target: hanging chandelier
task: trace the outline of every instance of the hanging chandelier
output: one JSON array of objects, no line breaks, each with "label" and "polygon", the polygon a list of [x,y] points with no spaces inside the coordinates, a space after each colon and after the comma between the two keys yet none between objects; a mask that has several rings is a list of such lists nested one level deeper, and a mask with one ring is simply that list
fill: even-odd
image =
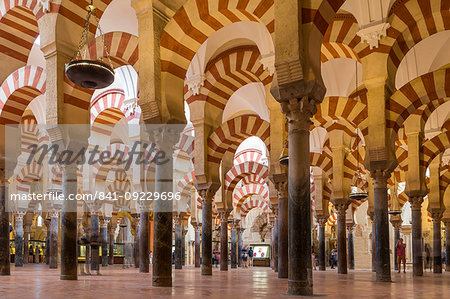
[{"label": "hanging chandelier", "polygon": [[288,141],[287,139],[286,139],[285,139],[283,147],[279,160],[280,164],[286,167],[288,167],[289,161]]},{"label": "hanging chandelier", "polygon": [[[78,48],[72,61],[66,64],[65,69],[66,75],[71,82],[80,87],[90,89],[100,89],[110,86],[114,81],[114,72],[109,53],[104,40],[104,36],[100,26],[99,21],[96,15],[96,8],[93,4],[93,0],[91,0],[91,4],[86,7],[87,12],[88,10],[86,21]],[[108,64],[101,61],[92,60],[86,59],[86,49],[83,54],[81,52],[82,48],[88,43],[89,28],[91,15],[96,21],[102,39],[102,43],[105,51]]]}]

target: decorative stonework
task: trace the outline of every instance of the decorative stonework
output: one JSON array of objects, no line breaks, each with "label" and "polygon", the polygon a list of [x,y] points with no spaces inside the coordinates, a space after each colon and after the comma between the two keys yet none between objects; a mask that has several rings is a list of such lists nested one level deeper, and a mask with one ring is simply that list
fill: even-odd
[{"label": "decorative stonework", "polygon": [[389,23],[381,23],[379,24],[374,25],[364,28],[357,32],[357,35],[362,38],[360,39],[364,42],[368,43],[370,48],[370,49],[377,48],[378,48],[380,39],[387,34],[387,29],[391,27]]},{"label": "decorative stonework", "polygon": [[51,11],[51,0],[38,0],[39,4],[42,8],[43,13],[46,13]]},{"label": "decorative stonework", "polygon": [[205,78],[203,74],[196,74],[191,77],[186,79],[186,83],[188,87],[189,90],[192,91],[193,95],[198,95],[200,92],[200,88],[204,86],[204,84]]},{"label": "decorative stonework", "polygon": [[411,205],[411,209],[414,210],[419,210],[420,212],[422,205],[423,201],[423,197],[412,197],[408,199]]},{"label": "decorative stonework", "polygon": [[261,55],[260,62],[263,65],[264,69],[268,71],[271,76],[274,74],[275,70],[275,55],[272,51],[271,53],[265,55]]}]

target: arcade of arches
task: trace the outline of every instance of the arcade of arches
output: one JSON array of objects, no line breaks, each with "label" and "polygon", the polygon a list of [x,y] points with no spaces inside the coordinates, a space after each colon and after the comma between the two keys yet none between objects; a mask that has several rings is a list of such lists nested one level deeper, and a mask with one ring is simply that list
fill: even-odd
[{"label": "arcade of arches", "polygon": [[[420,287],[430,297],[443,298],[450,289],[450,262],[445,253],[450,250],[450,102],[450,1],[446,0],[95,0],[97,22],[91,21],[88,41],[81,50],[84,59],[98,60],[110,55],[115,74],[114,83],[102,90],[89,90],[74,85],[65,75],[65,66],[75,54],[86,20],[87,0],[0,0],[0,121],[1,125],[0,248],[0,288],[6,297],[25,291],[27,296],[93,296],[147,296],[153,295],[191,297],[310,295],[314,294],[362,296],[362,292],[384,295],[414,296]],[[110,154],[130,151],[138,138],[150,140],[155,136],[153,147],[168,152],[169,171],[152,160],[129,170],[117,164],[76,166],[25,161],[29,144],[96,147]],[[179,195],[175,201],[155,201],[149,209],[133,200],[102,201],[97,205],[84,201],[65,201],[61,204],[31,200],[10,205],[11,194],[78,194],[156,192],[164,190]],[[90,132],[76,145],[72,138],[39,129],[60,124],[85,124]],[[13,162],[6,153],[11,139],[6,137],[5,126],[20,124],[20,148]],[[396,244],[401,237],[406,245],[406,274],[398,272]],[[158,127],[157,131],[132,129],[144,124]],[[368,195],[358,201],[352,195],[357,193]],[[251,247],[255,257],[245,262]],[[90,281],[82,285],[64,280]],[[13,163],[12,172],[5,171]]]}]

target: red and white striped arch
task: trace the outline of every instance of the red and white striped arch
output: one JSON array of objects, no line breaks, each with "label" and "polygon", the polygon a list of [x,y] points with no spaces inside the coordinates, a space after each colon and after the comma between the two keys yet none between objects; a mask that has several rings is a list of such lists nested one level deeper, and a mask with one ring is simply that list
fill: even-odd
[{"label": "red and white striped arch", "polygon": [[[124,91],[120,89],[111,89],[113,90],[108,90],[103,93],[98,95],[97,97],[93,99],[90,110],[91,114],[90,119],[92,124],[103,111],[109,108],[115,108],[121,111],[125,116],[126,111],[124,110],[123,103],[125,96]],[[116,118],[110,120],[106,119],[99,122],[102,123],[112,124],[117,122]]]},{"label": "red and white striped arch", "polygon": [[[103,59],[104,62],[109,63],[106,59],[107,55],[105,51],[105,45],[108,50],[114,68],[126,65],[131,65],[137,72],[139,71],[138,66],[139,53],[138,46],[138,38],[131,34],[124,32],[111,32],[104,34],[103,38],[100,36],[92,40],[81,50],[81,54],[86,53],[86,57],[83,59],[96,60]],[[104,44],[102,43],[104,38]]]},{"label": "red and white striped arch", "polygon": [[420,165],[426,168],[437,155],[446,151],[446,149],[450,148],[450,131],[446,131],[436,136],[429,140],[425,141],[423,145],[422,144],[422,149],[423,155],[420,160]]},{"label": "red and white striped arch", "polygon": [[251,210],[255,208],[259,208],[263,210],[264,213],[268,213],[270,212],[270,208],[269,207],[268,202],[265,201],[260,199],[255,199],[251,197],[247,198],[241,206],[240,209],[240,213],[242,218],[246,216],[250,211]]},{"label": "red and white striped arch", "polygon": [[46,89],[46,79],[45,72],[42,68],[34,66],[25,66],[15,71],[7,77],[1,86],[0,93],[0,108],[1,110],[0,123],[18,124],[19,123],[24,112],[30,102],[36,97],[45,93]]},{"label": "red and white striped arch", "polygon": [[231,119],[224,123],[210,135],[207,142],[208,146],[208,161],[214,163],[219,164],[222,158],[223,154],[227,151],[234,153],[242,141],[251,136],[257,136],[264,142],[268,150],[270,151],[269,139],[270,131],[270,127],[269,123],[254,115],[244,115]]},{"label": "red and white striped arch", "polygon": [[328,219],[327,223],[329,226],[333,226],[336,222],[337,220],[337,216],[335,214],[331,214]]},{"label": "red and white striped arch", "polygon": [[224,52],[209,62],[205,71],[205,80],[204,84],[200,89],[200,95],[194,95],[192,91],[186,88],[185,100],[190,104],[199,101],[204,101],[210,105],[212,111],[223,111],[230,97],[240,88],[252,82],[261,82],[265,86],[272,82],[272,76],[265,70],[259,59],[260,55],[258,48],[254,46],[240,47],[231,49]]},{"label": "red and white striped arch", "polygon": [[243,21],[252,21],[261,23],[265,25],[270,33],[274,33],[274,9],[273,0],[224,1],[224,0],[215,1],[207,0],[188,0],[176,13],[166,26],[161,35],[161,68],[162,72],[167,72],[183,80],[185,79],[186,72],[193,57],[200,47],[207,39],[211,35],[216,31],[232,23]]},{"label": "red and white striped arch", "polygon": [[441,168],[440,177],[440,190],[442,198],[443,198],[445,192],[448,187],[449,185],[450,187],[450,165],[447,164],[447,165]]},{"label": "red and white striped arch", "polygon": [[324,151],[321,154],[313,152],[310,152],[310,166],[314,166],[319,168],[323,171],[329,176],[331,175],[332,171],[332,160],[330,155]]},{"label": "red and white striped arch", "polygon": [[234,163],[237,164],[243,164],[241,163],[252,161],[256,162],[261,163],[262,154],[261,150],[252,148],[250,149],[246,149],[235,154]]},{"label": "red and white striped arch", "polygon": [[102,151],[110,153],[110,158],[116,157],[112,162],[104,165],[98,161],[97,163],[93,165],[94,171],[93,175],[95,180],[102,181],[106,181],[107,176],[110,171],[115,171],[119,169],[117,165],[117,157],[120,157],[123,159],[127,159],[128,153],[130,149],[127,145],[120,143],[115,143],[110,145]]},{"label": "red and white striped arch", "polygon": [[240,182],[244,183],[243,184],[243,185],[248,184],[258,184],[263,185],[268,183],[268,179],[266,178],[261,177],[260,175],[254,174],[250,174],[245,176],[244,176]]},{"label": "red and white striped arch", "polygon": [[396,1],[391,8],[388,19],[391,26],[388,30],[387,38],[382,38],[380,47],[385,48],[387,53],[389,53],[388,64],[389,72],[392,80],[394,80],[398,68],[405,55],[419,42],[432,35],[446,30],[450,30],[450,4],[448,0],[428,0],[424,1]]},{"label": "red and white striped arch", "polygon": [[245,162],[234,166],[226,173],[225,178],[225,191],[233,191],[237,183],[246,176],[251,175],[256,175],[265,180],[267,180],[269,174],[269,170],[267,166],[253,161],[248,161],[250,162]]},{"label": "red and white striped arch", "polygon": [[178,191],[179,192],[181,193],[181,197],[184,198],[188,198],[191,196],[192,192],[191,192],[193,187],[195,175],[194,171],[192,171],[185,175],[182,180],[178,181],[177,185]]},{"label": "red and white striped arch", "polygon": [[233,206],[236,207],[236,210],[239,211],[240,207],[247,197],[254,195],[258,195],[262,197],[265,201],[269,202],[269,190],[266,184],[266,186],[257,184],[248,184],[250,185],[245,185],[240,188],[235,190],[233,197]]},{"label": "red and white striped arch", "polygon": [[17,191],[25,193],[30,192],[30,187],[33,181],[37,181],[43,177],[43,166],[40,164],[34,162],[24,166],[19,172],[16,177],[18,183],[17,186]]},{"label": "red and white striped arch", "polygon": [[[387,127],[393,131],[391,138],[392,143],[394,143],[398,132],[408,117],[417,111],[422,106],[437,102],[441,102],[441,103],[450,97],[450,74],[450,68],[440,69],[423,75],[411,81],[403,86],[392,95],[387,104]],[[430,113],[437,107],[433,104],[428,106]]]}]

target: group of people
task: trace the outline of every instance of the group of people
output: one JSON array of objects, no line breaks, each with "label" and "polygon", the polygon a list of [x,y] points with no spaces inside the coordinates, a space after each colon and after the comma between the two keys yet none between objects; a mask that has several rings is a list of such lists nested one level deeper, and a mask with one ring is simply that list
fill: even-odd
[{"label": "group of people", "polygon": [[244,268],[248,268],[249,266],[253,266],[253,251],[252,247],[244,246],[242,249],[242,267]]}]

